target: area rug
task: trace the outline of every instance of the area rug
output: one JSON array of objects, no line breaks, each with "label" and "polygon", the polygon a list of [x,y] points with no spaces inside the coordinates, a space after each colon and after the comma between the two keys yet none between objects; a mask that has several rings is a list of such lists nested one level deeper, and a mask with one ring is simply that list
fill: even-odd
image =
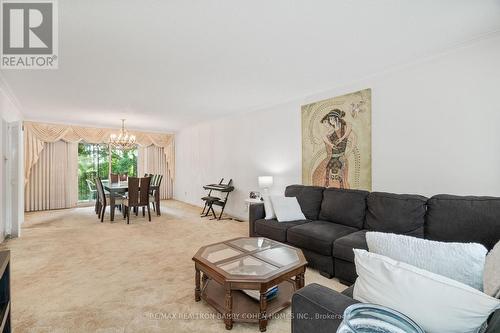
[{"label": "area rug", "polygon": [[[199,218],[199,208],[171,200],[162,202],[162,216],[153,215],[152,223],[141,216],[131,218],[131,224],[127,225],[120,216],[112,224],[107,215],[104,223],[100,223],[91,207],[32,213],[27,214],[21,237],[4,242],[1,247],[11,250],[12,318],[14,332],[226,332],[222,320],[212,319],[217,313],[203,301],[196,303],[194,299],[194,266],[191,258],[200,246],[236,237],[248,235],[248,223],[228,220],[216,221]],[[281,313],[280,317],[269,322],[267,332],[291,332],[290,308]],[[336,280],[323,278],[316,270],[308,269],[306,276],[306,284],[315,282],[340,291],[346,287]],[[235,323],[231,332],[258,332],[258,325]]]}]

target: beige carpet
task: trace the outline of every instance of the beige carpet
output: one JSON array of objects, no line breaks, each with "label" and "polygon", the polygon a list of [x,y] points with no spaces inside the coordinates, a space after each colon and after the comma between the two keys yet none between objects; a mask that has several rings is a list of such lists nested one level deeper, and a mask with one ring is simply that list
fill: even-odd
[{"label": "beige carpet", "polygon": [[[198,303],[194,302],[194,270],[191,258],[200,246],[230,238],[247,235],[248,224],[244,222],[226,221],[212,221],[198,218],[198,208],[174,201],[162,202],[163,215],[148,223],[146,219],[133,217],[129,226],[119,217],[113,224],[106,220],[101,225],[91,207],[26,214],[22,238],[7,241],[1,247],[11,249],[12,261],[12,315],[14,332],[225,332],[223,321],[197,318],[217,313],[203,301]],[[334,279],[328,280],[312,270],[307,270],[306,284],[316,282],[340,291],[345,287]],[[274,319],[269,322],[268,332],[290,332],[290,319],[283,315],[284,319]],[[258,325],[234,323],[233,332],[258,332]],[[290,314],[289,308],[282,313]]]}]

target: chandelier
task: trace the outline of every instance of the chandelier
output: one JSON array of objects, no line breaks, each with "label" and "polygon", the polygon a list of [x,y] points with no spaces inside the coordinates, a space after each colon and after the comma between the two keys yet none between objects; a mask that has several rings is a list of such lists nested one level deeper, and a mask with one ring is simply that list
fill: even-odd
[{"label": "chandelier", "polygon": [[133,135],[129,134],[125,127],[124,122],[125,124],[125,119],[121,119],[122,123],[122,125],[121,130],[119,134],[112,134],[111,133],[109,142],[111,146],[117,149],[128,150],[134,148],[136,144],[136,137]]}]

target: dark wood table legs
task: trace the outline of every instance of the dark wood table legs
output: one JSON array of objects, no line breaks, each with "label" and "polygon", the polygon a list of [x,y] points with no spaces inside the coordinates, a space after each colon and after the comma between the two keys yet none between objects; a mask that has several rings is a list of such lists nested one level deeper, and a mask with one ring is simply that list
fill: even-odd
[{"label": "dark wood table legs", "polygon": [[305,286],[305,274],[303,273],[301,273],[297,275],[295,279],[296,287],[297,291]]},{"label": "dark wood table legs", "polygon": [[115,205],[115,200],[114,196],[110,194],[109,198],[110,202],[110,221],[114,221]]},{"label": "dark wood table legs", "polygon": [[200,270],[196,269],[195,269],[195,301],[198,302],[201,300],[201,296],[200,279]]},{"label": "dark wood table legs", "polygon": [[231,330],[233,326],[232,313],[232,293],[230,284],[226,283],[225,286],[225,311],[226,309],[224,320],[225,326],[227,330]]},{"label": "dark wood table legs", "polygon": [[266,294],[267,290],[261,290],[260,293],[260,303],[259,324],[259,328],[260,332],[265,332],[267,328],[267,321],[268,323],[267,314],[267,299]]}]

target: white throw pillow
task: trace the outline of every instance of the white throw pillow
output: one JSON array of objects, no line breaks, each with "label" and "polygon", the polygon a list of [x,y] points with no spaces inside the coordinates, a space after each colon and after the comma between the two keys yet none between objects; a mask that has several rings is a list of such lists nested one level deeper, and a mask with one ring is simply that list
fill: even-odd
[{"label": "white throw pillow", "polygon": [[276,217],[279,222],[284,222],[291,221],[302,220],[306,219],[302,212],[299,204],[296,197],[271,196],[271,200],[272,204]]},{"label": "white throw pillow", "polygon": [[276,217],[271,200],[269,194],[264,194],[263,197],[265,213],[265,219],[272,219],[276,218]]},{"label": "white throw pillow", "polygon": [[498,242],[491,251],[487,254],[485,266],[484,271],[484,292],[490,296],[497,298],[500,298],[500,242]]},{"label": "white throw pillow", "polygon": [[476,333],[495,309],[500,308],[500,301],[485,294],[469,286],[448,278],[378,254],[368,252],[364,250],[355,249],[355,263],[358,276],[354,286],[353,297],[360,302],[378,304],[391,308],[404,314],[411,318],[428,333]]},{"label": "white throw pillow", "polygon": [[434,241],[402,235],[377,232],[368,232],[366,235],[367,244],[370,252],[386,256],[395,260],[404,262],[422,269],[456,280],[479,290],[483,292],[483,274],[487,250],[483,245],[475,243],[450,243]]}]

